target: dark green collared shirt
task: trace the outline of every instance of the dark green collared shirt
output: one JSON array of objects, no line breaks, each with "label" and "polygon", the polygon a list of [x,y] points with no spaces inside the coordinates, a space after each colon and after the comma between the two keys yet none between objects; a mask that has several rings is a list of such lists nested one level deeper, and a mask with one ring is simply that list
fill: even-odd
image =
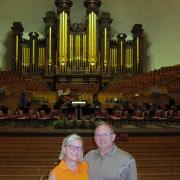
[{"label": "dark green collared shirt", "polygon": [[114,145],[112,148],[106,155],[102,157],[98,149],[97,150],[93,150],[86,154],[85,159],[88,161],[89,165],[89,180],[137,180],[137,176],[136,163],[134,158],[128,153],[116,147],[118,146]]}]

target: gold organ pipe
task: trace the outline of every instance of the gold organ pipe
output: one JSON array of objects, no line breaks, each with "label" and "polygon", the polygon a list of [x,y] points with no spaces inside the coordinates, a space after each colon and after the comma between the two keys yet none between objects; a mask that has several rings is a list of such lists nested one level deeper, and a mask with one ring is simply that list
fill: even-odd
[{"label": "gold organ pipe", "polygon": [[51,48],[52,42],[52,27],[49,27],[49,60],[48,65],[51,65],[52,61],[52,46]]},{"label": "gold organ pipe", "polygon": [[113,51],[114,48],[112,48],[112,59],[111,66],[113,67],[114,56]]},{"label": "gold organ pipe", "polygon": [[64,55],[65,48],[64,44],[65,46],[65,44],[64,40],[65,42],[65,27],[64,29],[65,23],[65,15],[63,10],[62,15],[62,24],[63,22],[62,27],[62,38],[61,36],[62,41],[62,45],[61,50],[62,48],[62,53],[61,55],[63,62],[64,60],[65,53]]},{"label": "gold organ pipe", "polygon": [[130,70],[131,66],[131,49],[129,47],[129,64],[128,62],[129,72],[132,70]]},{"label": "gold organ pipe", "polygon": [[26,69],[25,68],[25,64],[24,53],[24,47],[22,47],[22,53],[21,51],[22,56],[21,54],[22,58],[22,70]]},{"label": "gold organ pipe", "polygon": [[78,36],[78,58],[80,61],[81,56],[80,58],[81,55],[80,54],[80,40],[81,38],[79,34]]},{"label": "gold organ pipe", "polygon": [[126,60],[125,64],[126,68],[128,68],[128,64],[129,58],[128,47],[126,50]]},{"label": "gold organ pipe", "polygon": [[28,57],[27,51],[28,53],[28,49],[26,48],[24,48],[24,56],[26,67],[27,69],[28,65],[28,58],[27,55]]},{"label": "gold organ pipe", "polygon": [[132,48],[128,48],[126,51],[126,66],[129,70],[130,73],[132,70],[131,68],[133,67],[133,60],[132,62],[133,58],[133,49]]},{"label": "gold organ pipe", "polygon": [[131,48],[131,64],[132,74],[133,72],[133,48]]},{"label": "gold organ pipe", "polygon": [[38,68],[40,66],[42,58],[41,60],[42,57],[41,56],[41,48],[38,48]]},{"label": "gold organ pipe", "polygon": [[65,60],[67,63],[67,13],[63,12],[65,13],[65,20],[64,29],[65,27],[64,34],[64,49],[65,47],[64,52]]},{"label": "gold organ pipe", "polygon": [[44,58],[43,53],[43,48],[40,48],[40,54],[41,62],[41,66],[43,66],[43,62]]},{"label": "gold organ pipe", "polygon": [[80,55],[80,35],[77,35],[77,48],[78,52],[77,53],[79,65],[79,68],[81,66]]},{"label": "gold organ pipe", "polygon": [[[44,55],[46,54],[44,53],[45,51],[44,52],[45,48],[41,48],[41,63],[43,64],[41,66],[43,66],[44,65],[44,59],[45,59],[45,56]],[[52,62],[51,62],[52,63]],[[52,65],[52,64],[51,64]]]},{"label": "gold organ pipe", "polygon": [[105,28],[104,31],[104,61],[107,65],[107,28]]},{"label": "gold organ pipe", "polygon": [[72,46],[71,37],[71,33],[69,36],[70,41],[68,42],[70,43],[69,46],[69,50],[70,50],[69,55],[69,59],[71,62],[72,59],[71,55],[72,57]]},{"label": "gold organ pipe", "polygon": [[94,41],[93,42],[94,38],[93,40],[94,32],[94,27],[93,29],[94,25],[94,21],[93,17],[94,19],[93,14],[94,14],[92,10],[91,17],[92,21],[91,26],[91,54],[92,52],[91,57],[92,57],[91,62],[93,61],[93,57],[94,47],[93,49]]},{"label": "gold organ pipe", "polygon": [[115,70],[115,62],[116,64],[115,59],[116,61],[115,52],[115,47],[113,50],[113,67]]},{"label": "gold organ pipe", "polygon": [[27,64],[26,53],[26,49],[27,48],[23,47],[23,56],[24,66],[26,68],[24,68],[26,72]]},{"label": "gold organ pipe", "polygon": [[74,35],[72,35],[72,62],[74,59],[74,53],[75,55],[74,48]]},{"label": "gold organ pipe", "polygon": [[115,53],[116,51],[116,68],[117,66],[117,47]]},{"label": "gold organ pipe", "polygon": [[93,44],[94,50],[93,51],[94,61],[96,61],[96,53],[97,55],[96,51],[97,51],[96,45],[97,47],[96,40],[96,27],[97,29],[96,24],[96,15],[93,11],[93,20],[94,18],[93,23]]},{"label": "gold organ pipe", "polygon": [[38,48],[38,67],[39,69],[39,64],[41,59],[40,54],[40,48]]},{"label": "gold organ pipe", "polygon": [[77,59],[77,35],[75,35],[75,57],[74,57],[76,61]]},{"label": "gold organ pipe", "polygon": [[24,61],[24,47],[22,47],[22,68],[24,71],[24,65],[23,67]]},{"label": "gold organ pipe", "polygon": [[[44,62],[44,57],[43,50],[45,49],[41,48],[40,47],[41,57],[40,55],[41,59],[41,66],[43,66]],[[50,62],[52,63],[52,61]],[[52,60],[52,59],[51,58],[51,60]],[[53,64],[51,64],[51,65],[52,65]]]},{"label": "gold organ pipe", "polygon": [[29,67],[30,65],[30,48],[27,48],[27,52],[28,62]]},{"label": "gold organ pipe", "polygon": [[73,36],[74,35],[70,34],[70,63],[73,59]]},{"label": "gold organ pipe", "polygon": [[24,55],[26,63],[26,71],[27,69],[29,64],[28,63],[29,59],[28,58],[28,48],[25,48],[25,54]]},{"label": "gold organ pipe", "polygon": [[92,24],[91,14],[89,14],[89,20],[88,31],[89,29],[88,34],[88,54],[89,68],[89,74],[90,72],[91,67],[90,69],[91,66],[91,22]]},{"label": "gold organ pipe", "polygon": [[62,67],[62,71],[65,73],[66,66],[65,66],[67,62],[67,37],[68,39],[67,34],[67,13],[66,13],[63,11],[60,15],[59,22],[60,20],[59,24],[60,24],[59,30],[60,28],[59,33],[59,46],[60,44],[59,50],[60,54],[59,57],[60,67]]},{"label": "gold organ pipe", "polygon": [[76,38],[76,59],[78,62],[78,50],[79,52],[78,47],[79,49],[78,44],[78,36],[77,34],[75,40]]},{"label": "gold organ pipe", "polygon": [[24,48],[24,56],[26,66],[25,64],[26,67],[25,70],[26,73],[28,66],[28,48]]},{"label": "gold organ pipe", "polygon": [[27,62],[27,66],[31,65],[30,64],[30,59],[29,56],[30,58],[29,54],[30,56],[29,52],[30,48],[26,48],[25,55],[26,60]]},{"label": "gold organ pipe", "polygon": [[137,37],[137,60],[136,64],[137,62],[136,70],[138,73],[139,65],[139,37]]},{"label": "gold organ pipe", "polygon": [[113,49],[114,53],[114,67],[115,69],[116,59],[116,51],[115,53],[116,49],[115,48]]},{"label": "gold organ pipe", "polygon": [[41,66],[42,64],[42,48],[39,48],[39,59],[38,66]]},{"label": "gold organ pipe", "polygon": [[113,48],[113,70],[115,66],[115,48]]},{"label": "gold organ pipe", "polygon": [[110,48],[110,67],[112,63],[112,48]]},{"label": "gold organ pipe", "polygon": [[26,63],[26,71],[27,71],[29,64],[29,59],[28,48],[25,48],[25,54],[24,55]]},{"label": "gold organ pipe", "polygon": [[73,64],[72,65],[73,61],[73,50],[74,52],[73,47],[73,36],[74,35],[70,34],[70,68],[72,68]]},{"label": "gold organ pipe", "polygon": [[91,61],[90,59],[91,57],[91,39],[92,41],[91,36],[91,26],[92,22],[91,18],[91,14],[89,14],[89,34],[88,41],[89,39],[88,45],[88,49],[89,53],[88,51],[89,56],[88,60]]},{"label": "gold organ pipe", "polygon": [[25,48],[25,56],[27,64],[27,68],[30,64],[30,61],[29,54],[30,56],[29,52],[29,48]]},{"label": "gold organ pipe", "polygon": [[75,35],[75,60],[77,60],[77,35]]},{"label": "gold organ pipe", "polygon": [[59,58],[58,56],[59,60],[59,64],[60,62],[61,58],[60,60],[62,46],[62,39],[61,41],[62,35],[62,12],[59,16]]},{"label": "gold organ pipe", "polygon": [[114,47],[112,52],[113,54],[113,62],[112,66],[113,64],[113,68],[114,70],[115,60],[115,50],[114,52],[115,48]]},{"label": "gold organ pipe", "polygon": [[83,65],[85,69],[86,67],[86,34],[83,34]]},{"label": "gold organ pipe", "polygon": [[95,23],[95,31],[94,36],[95,34],[94,40],[95,38],[94,42],[95,48],[95,60],[97,60],[97,25],[96,18],[97,18],[95,13],[95,21],[94,19]]},{"label": "gold organ pipe", "polygon": [[78,65],[78,52],[77,47],[78,49],[77,44],[77,35],[75,35],[75,58],[76,62],[75,60],[76,64],[76,69]]},{"label": "gold organ pipe", "polygon": [[18,62],[19,50],[18,52],[19,46],[19,38],[17,34],[16,37],[16,53],[15,57],[16,65],[16,71],[18,66]]},{"label": "gold organ pipe", "polygon": [[137,63],[139,63],[139,37],[137,37]]},{"label": "gold organ pipe", "polygon": [[123,59],[123,42],[121,40],[120,46],[121,52],[120,57],[120,61],[121,69],[122,71]]},{"label": "gold organ pipe", "polygon": [[116,74],[117,66],[117,48],[115,48],[115,72]]},{"label": "gold organ pipe", "polygon": [[131,67],[132,57],[131,59],[132,53],[131,49],[130,47],[129,56],[129,63],[130,73],[132,71]]},{"label": "gold organ pipe", "polygon": [[32,63],[34,66],[35,62],[35,40],[33,38],[32,44],[33,48],[32,46]]},{"label": "gold organ pipe", "polygon": [[85,57],[85,42],[84,33],[83,35],[83,51],[82,55],[83,59],[82,57],[84,63]]},{"label": "gold organ pipe", "polygon": [[83,61],[86,61],[86,34],[83,34]]},{"label": "gold organ pipe", "polygon": [[65,43],[66,36],[65,38],[66,34],[66,22],[65,17],[65,13],[63,10],[63,38],[62,36],[63,40],[63,58],[62,56],[64,63],[65,61],[65,50],[66,46],[65,48],[66,45],[66,41]]},{"label": "gold organ pipe", "polygon": [[113,56],[113,60],[112,64],[113,70],[114,72],[115,64],[115,48],[113,48],[112,51]]}]

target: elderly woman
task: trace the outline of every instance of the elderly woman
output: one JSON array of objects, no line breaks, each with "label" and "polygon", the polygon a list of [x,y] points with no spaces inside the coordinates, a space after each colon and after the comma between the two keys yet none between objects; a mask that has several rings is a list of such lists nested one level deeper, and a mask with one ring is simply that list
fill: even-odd
[{"label": "elderly woman", "polygon": [[68,136],[63,140],[61,152],[59,158],[61,160],[59,164],[50,172],[48,180],[88,180],[88,165],[86,161],[82,161],[83,157],[83,141],[81,137],[76,134],[71,134],[73,135]]}]

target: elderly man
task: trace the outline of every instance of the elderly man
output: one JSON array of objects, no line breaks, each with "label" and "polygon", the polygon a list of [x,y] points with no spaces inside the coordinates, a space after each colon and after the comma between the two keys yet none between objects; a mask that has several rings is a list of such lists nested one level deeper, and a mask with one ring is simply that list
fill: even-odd
[{"label": "elderly man", "polygon": [[89,180],[137,180],[137,176],[136,163],[134,158],[128,153],[118,148],[114,143],[115,138],[116,136],[112,127],[112,126],[105,122],[100,122],[97,126],[95,130],[94,138],[98,148],[87,153],[85,157],[89,164]]}]

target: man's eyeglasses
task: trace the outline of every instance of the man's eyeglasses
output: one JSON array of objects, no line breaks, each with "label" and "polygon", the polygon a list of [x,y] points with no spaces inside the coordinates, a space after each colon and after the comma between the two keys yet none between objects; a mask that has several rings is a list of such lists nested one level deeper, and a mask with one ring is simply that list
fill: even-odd
[{"label": "man's eyeglasses", "polygon": [[105,132],[101,133],[95,133],[95,137],[108,137],[114,133],[112,132]]},{"label": "man's eyeglasses", "polygon": [[82,151],[83,149],[83,147],[81,146],[70,145],[66,145],[70,150],[74,151],[75,150]]}]

